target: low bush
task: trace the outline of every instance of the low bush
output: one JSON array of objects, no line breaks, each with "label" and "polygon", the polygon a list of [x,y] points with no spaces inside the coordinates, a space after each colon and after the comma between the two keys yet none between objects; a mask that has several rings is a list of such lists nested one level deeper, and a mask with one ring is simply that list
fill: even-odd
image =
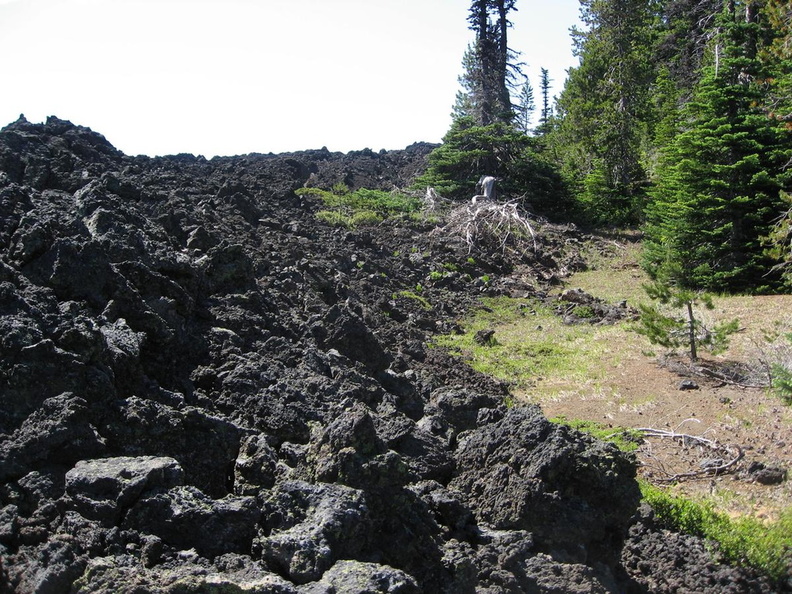
[{"label": "low bush", "polygon": [[776,394],[783,402],[786,406],[792,406],[792,370],[781,364],[775,364],[772,369],[773,373],[772,386]]},{"label": "low bush", "polygon": [[642,482],[641,487],[643,498],[653,509],[656,515],[672,529],[710,540],[717,544],[717,551],[726,562],[737,565],[750,566],[775,579],[786,578],[792,570],[792,510],[786,510],[775,522],[768,524],[752,517],[732,518],[715,510],[711,503],[673,495],[667,490]]},{"label": "low bush", "polygon": [[770,382],[773,392],[788,406],[792,405],[792,333],[777,334],[765,333],[766,344],[762,358],[769,369]]},{"label": "low bush", "polygon": [[[399,292],[394,294],[394,298],[400,297],[409,299],[413,300],[419,304],[424,310],[431,310],[432,306],[430,302],[425,298],[413,291],[407,290],[403,290]],[[415,288],[418,292],[422,291],[422,287],[419,285]]]},{"label": "low bush", "polygon": [[352,191],[342,184],[338,184],[331,190],[325,190],[317,188],[299,188],[295,193],[300,196],[312,196],[321,200],[327,208],[317,213],[317,218],[335,226],[342,226],[351,228],[376,225],[388,218],[396,216],[410,216],[419,213],[422,207],[422,201],[417,197],[398,192],[388,192],[363,188]]}]

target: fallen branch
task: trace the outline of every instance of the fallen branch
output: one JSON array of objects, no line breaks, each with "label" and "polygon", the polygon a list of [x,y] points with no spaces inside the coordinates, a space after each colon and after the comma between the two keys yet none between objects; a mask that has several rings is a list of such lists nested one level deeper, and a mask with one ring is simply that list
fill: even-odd
[{"label": "fallen branch", "polygon": [[744,388],[766,388],[770,386],[770,382],[765,383],[758,385],[739,382],[729,378],[725,375],[709,369],[705,367],[698,367],[697,372],[701,375],[710,377],[718,380],[726,384]]},{"label": "fallen branch", "polygon": [[702,360],[699,365],[670,358],[660,361],[660,365],[679,375],[686,376],[708,377],[728,384],[743,388],[766,388],[770,386],[770,381],[756,378],[756,370],[746,367],[729,367],[724,364],[711,363],[707,364]]},{"label": "fallen branch", "polygon": [[444,230],[461,235],[467,244],[469,253],[477,246],[484,244],[494,244],[500,249],[505,252],[510,245],[518,246],[530,235],[534,252],[538,249],[535,232],[528,218],[521,213],[516,200],[503,203],[482,200],[454,210],[449,216],[449,221]]},{"label": "fallen branch", "polygon": [[699,470],[681,473],[670,473],[661,468],[661,471],[668,476],[657,480],[673,482],[685,479],[721,474],[734,469],[737,464],[744,456],[742,449],[736,445],[725,445],[713,440],[702,437],[674,431],[645,427],[634,430],[646,437],[653,437],[680,441],[684,448],[693,445],[706,448],[723,456],[703,461]]}]

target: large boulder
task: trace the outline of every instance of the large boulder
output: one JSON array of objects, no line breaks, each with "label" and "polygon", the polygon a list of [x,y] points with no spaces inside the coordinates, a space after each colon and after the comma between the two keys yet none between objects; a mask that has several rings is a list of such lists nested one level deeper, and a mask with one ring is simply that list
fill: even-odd
[{"label": "large boulder", "polygon": [[272,488],[275,484],[278,461],[278,455],[276,451],[269,443],[265,435],[260,434],[248,436],[242,440],[240,451],[234,466],[234,493],[238,495],[254,495],[263,488]]},{"label": "large boulder", "polygon": [[0,481],[19,477],[46,465],[59,464],[71,466],[83,457],[99,455],[105,451],[105,443],[93,425],[88,404],[84,399],[69,392],[44,400],[41,406],[26,419],[18,429],[4,439],[0,440]]},{"label": "large boulder", "polygon": [[285,575],[294,582],[300,584],[318,580],[340,559],[354,559],[370,546],[373,534],[369,511],[364,494],[357,490],[339,485],[321,484],[317,485],[298,481],[283,483],[269,497],[264,504],[263,534],[255,539],[254,547],[267,567],[274,571]]},{"label": "large boulder", "polygon": [[548,421],[537,406],[511,408],[501,420],[462,434],[455,454],[458,474],[450,483],[451,487],[462,494],[481,522],[495,529],[530,531],[534,536],[538,550],[550,552],[561,559],[585,563],[600,559],[612,560],[612,552],[619,548],[640,499],[633,462],[613,446],[600,442]]},{"label": "large boulder", "polygon": [[200,555],[211,559],[224,553],[249,553],[261,513],[254,498],[229,496],[215,501],[193,486],[178,486],[167,490],[163,490],[143,496],[135,503],[126,515],[122,523],[122,528],[159,537],[165,544],[178,549],[195,549]]},{"label": "large boulder", "polygon": [[127,456],[169,456],[178,460],[184,470],[185,482],[195,486],[210,496],[220,498],[232,490],[233,469],[243,431],[239,427],[224,418],[207,413],[203,408],[184,405],[183,401],[175,399],[170,403],[132,397],[114,402],[105,414],[99,431],[106,437],[107,448],[117,454]]},{"label": "large boulder", "polygon": [[338,562],[324,574],[319,582],[307,585],[302,591],[303,594],[326,594],[330,592],[337,594],[358,594],[362,593],[379,594],[417,594],[421,591],[414,579],[403,571],[387,566],[350,560],[343,560]]},{"label": "large boulder", "polygon": [[88,563],[84,573],[74,584],[71,594],[133,594],[143,592],[155,592],[163,594],[203,593],[212,594],[235,593],[300,594],[295,586],[282,577],[267,571],[250,558],[232,554],[223,555],[211,563],[200,557],[193,551],[185,551],[180,555],[178,562],[143,568],[135,558],[128,555],[120,556],[105,556],[94,558]]},{"label": "large boulder", "polygon": [[377,337],[368,326],[360,312],[346,305],[335,305],[329,309],[321,324],[315,327],[314,332],[320,344],[325,348],[332,348],[337,350],[343,355],[354,361],[362,362],[371,372],[385,369],[390,362],[390,358]]},{"label": "large boulder", "polygon": [[65,488],[69,501],[69,507],[73,506],[84,517],[101,521],[109,526],[116,525],[122,517],[141,496],[144,492],[156,489],[167,489],[183,484],[184,473],[177,461],[168,457],[141,456],[143,457],[116,457],[81,461],[65,474]]}]

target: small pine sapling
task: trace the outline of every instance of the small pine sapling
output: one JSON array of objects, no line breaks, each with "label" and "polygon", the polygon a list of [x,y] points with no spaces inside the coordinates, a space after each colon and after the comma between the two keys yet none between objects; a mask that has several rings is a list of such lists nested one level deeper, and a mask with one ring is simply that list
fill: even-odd
[{"label": "small pine sapling", "polygon": [[650,284],[643,285],[644,290],[655,304],[639,304],[640,316],[636,331],[648,338],[651,343],[673,349],[685,346],[688,350],[689,358],[694,362],[698,360],[698,351],[700,347],[713,354],[721,353],[727,348],[729,336],[739,330],[739,323],[737,319],[717,324],[712,329],[708,329],[696,314],[694,309],[702,306],[709,310],[715,309],[711,295],[701,291],[683,288],[675,280],[679,277],[666,267],[665,274],[659,276]]}]

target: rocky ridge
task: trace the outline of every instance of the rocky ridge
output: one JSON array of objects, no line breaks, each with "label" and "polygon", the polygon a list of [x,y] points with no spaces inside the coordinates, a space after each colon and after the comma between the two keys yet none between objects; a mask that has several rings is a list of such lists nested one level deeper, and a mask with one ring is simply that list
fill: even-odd
[{"label": "rocky ridge", "polygon": [[471,255],[462,238],[440,233],[431,221],[390,223],[351,231],[326,226],[313,217],[320,205],[294,191],[306,185],[380,188],[405,187],[422,170],[431,145],[414,144],[403,151],[334,153],[324,150],[208,159],[186,155],[151,158],[125,156],[94,131],[56,118],[34,125],[21,118],[0,133],[0,592],[257,592],[265,593],[401,592],[763,592],[774,586],[748,571],[719,565],[699,541],[667,532],[640,504],[633,461],[613,447],[547,421],[537,407],[505,407],[508,389],[426,344],[433,332],[454,331],[454,320],[483,293],[535,296],[565,268],[580,264],[566,248],[571,228],[543,227],[539,249],[519,257],[495,249]]}]

